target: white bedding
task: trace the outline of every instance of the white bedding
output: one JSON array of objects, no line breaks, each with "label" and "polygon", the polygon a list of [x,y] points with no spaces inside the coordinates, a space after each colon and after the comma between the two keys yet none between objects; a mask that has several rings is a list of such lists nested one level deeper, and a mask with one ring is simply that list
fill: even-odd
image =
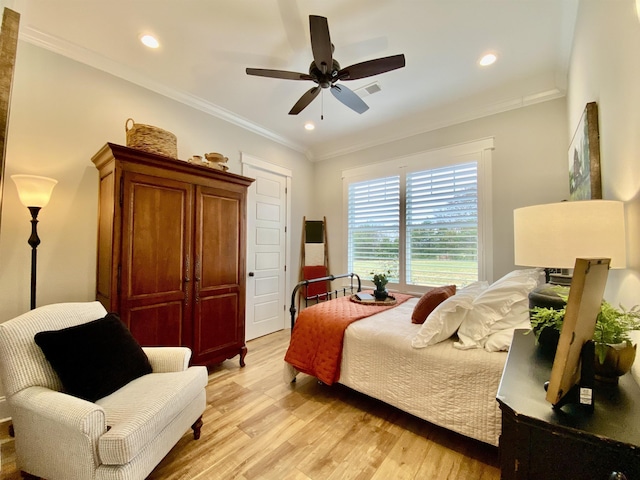
[{"label": "white bedding", "polygon": [[500,411],[495,397],[497,392],[507,354],[503,352],[490,353],[482,349],[460,350],[453,347],[454,340],[450,339],[433,346],[419,349],[411,347],[411,340],[421,326],[410,322],[412,311],[418,299],[411,299],[399,306],[353,323],[346,330],[339,383],[387,403],[432,423],[487,443],[497,446],[501,427]]},{"label": "white bedding", "polygon": [[[418,298],[413,298],[394,308],[352,323],[345,332],[339,382],[353,389],[385,402],[437,425],[490,444],[497,445],[501,429],[501,416],[496,396],[507,354],[504,350],[509,348],[514,328],[529,328],[528,297],[530,291],[544,281],[543,269],[518,269],[505,275],[491,285],[481,282],[471,284],[439,304],[428,316],[424,325],[411,324],[411,317]],[[292,366],[285,364],[285,378],[292,380],[296,373]],[[448,337],[457,331],[460,342]],[[632,373],[640,377],[640,368]]]}]

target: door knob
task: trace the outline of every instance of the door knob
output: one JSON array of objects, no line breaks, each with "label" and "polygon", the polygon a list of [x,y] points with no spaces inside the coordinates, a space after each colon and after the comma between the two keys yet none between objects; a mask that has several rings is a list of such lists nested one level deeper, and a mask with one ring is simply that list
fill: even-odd
[{"label": "door knob", "polygon": [[249,272],[248,275],[250,277],[254,277],[254,272]]}]

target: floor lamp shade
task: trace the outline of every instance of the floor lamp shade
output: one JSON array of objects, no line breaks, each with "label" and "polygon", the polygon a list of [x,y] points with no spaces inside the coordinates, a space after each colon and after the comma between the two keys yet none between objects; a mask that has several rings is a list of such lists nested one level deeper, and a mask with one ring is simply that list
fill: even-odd
[{"label": "floor lamp shade", "polygon": [[573,268],[577,258],[611,258],[611,268],[626,268],[626,243],[624,209],[624,202],[601,200],[583,200],[540,205],[525,207],[514,210],[514,253],[516,265],[568,269]]},{"label": "floor lamp shade", "polygon": [[27,207],[45,207],[49,202],[53,188],[58,183],[57,180],[41,176],[27,175],[12,175],[11,178],[15,182],[19,197],[22,204]]}]

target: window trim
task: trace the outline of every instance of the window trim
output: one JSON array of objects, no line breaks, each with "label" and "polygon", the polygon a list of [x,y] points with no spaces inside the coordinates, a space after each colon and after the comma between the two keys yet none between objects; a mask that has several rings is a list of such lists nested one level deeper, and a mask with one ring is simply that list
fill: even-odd
[{"label": "window trim", "polygon": [[[492,181],[492,152],[494,148],[494,137],[454,145],[420,152],[382,162],[357,167],[342,171],[343,191],[343,245],[348,246],[348,188],[350,183],[370,180],[393,175],[400,175],[401,188],[400,223],[400,254],[403,259],[406,253],[405,237],[406,231],[405,189],[407,173],[472,161],[477,161],[478,189],[478,279],[493,282],[493,236]],[[388,284],[390,288],[417,294],[423,293],[429,288],[406,284],[404,276],[405,265],[401,265],[400,284]],[[344,255],[342,269],[346,271],[348,263],[348,255]],[[370,280],[364,277],[364,281]]]}]

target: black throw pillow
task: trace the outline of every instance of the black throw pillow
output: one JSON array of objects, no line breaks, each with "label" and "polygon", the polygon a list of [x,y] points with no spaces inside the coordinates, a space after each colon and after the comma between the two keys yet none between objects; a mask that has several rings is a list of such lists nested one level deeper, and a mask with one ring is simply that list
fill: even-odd
[{"label": "black throw pillow", "polygon": [[148,358],[128,329],[116,314],[110,313],[103,318],[83,324],[55,331],[46,331],[37,333],[34,339],[60,378],[66,393],[93,402],[114,392],[131,381],[152,371]]}]

